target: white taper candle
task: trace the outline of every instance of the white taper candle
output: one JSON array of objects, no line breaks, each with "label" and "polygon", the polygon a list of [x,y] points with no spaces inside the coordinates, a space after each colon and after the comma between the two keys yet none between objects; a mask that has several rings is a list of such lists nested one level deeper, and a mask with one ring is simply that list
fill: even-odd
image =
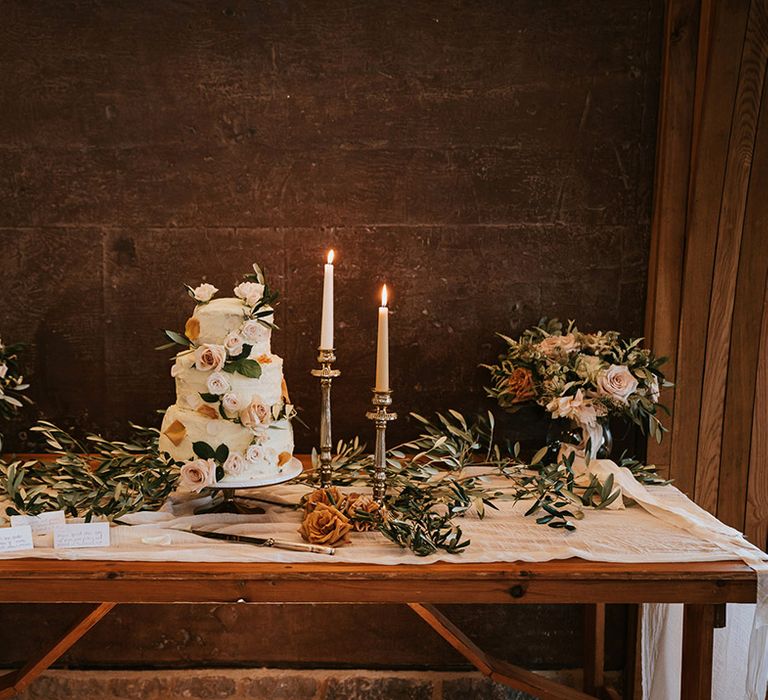
[{"label": "white taper candle", "polygon": [[333,265],[334,251],[330,250],[327,257],[327,262],[324,266],[324,276],[321,325],[320,345],[320,349],[328,350],[333,349],[334,345],[334,269]]},{"label": "white taper candle", "polygon": [[375,391],[389,391],[389,349],[388,326],[387,288],[385,284],[382,288],[382,304],[378,310],[378,331],[377,346]]}]

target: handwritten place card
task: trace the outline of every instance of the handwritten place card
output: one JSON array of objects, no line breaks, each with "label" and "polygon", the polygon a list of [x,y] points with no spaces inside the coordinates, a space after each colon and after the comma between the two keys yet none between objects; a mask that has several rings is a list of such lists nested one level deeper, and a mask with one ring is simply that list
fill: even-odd
[{"label": "handwritten place card", "polygon": [[6,552],[33,549],[32,528],[28,525],[21,525],[21,526],[6,528],[0,528],[0,552]]},{"label": "handwritten place card", "polygon": [[70,548],[108,547],[110,543],[109,523],[105,522],[83,523],[59,525],[53,527],[54,549]]},{"label": "handwritten place card", "polygon": [[11,516],[11,527],[17,527],[27,525],[31,526],[33,535],[51,533],[55,525],[65,525],[65,514],[62,509],[57,511],[45,512],[35,516],[29,515],[15,515]]}]

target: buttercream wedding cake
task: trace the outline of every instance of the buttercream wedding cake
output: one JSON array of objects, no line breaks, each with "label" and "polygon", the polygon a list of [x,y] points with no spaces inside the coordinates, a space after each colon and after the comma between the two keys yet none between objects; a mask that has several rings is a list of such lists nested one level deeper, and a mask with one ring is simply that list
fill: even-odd
[{"label": "buttercream wedding cake", "polygon": [[274,313],[272,305],[277,295],[270,291],[258,266],[254,265],[255,274],[245,275],[245,281],[234,288],[235,297],[213,298],[218,290],[209,284],[186,288],[197,304],[186,324],[184,335],[166,331],[173,342],[185,347],[176,356],[171,371],[176,387],[176,401],[166,412],[162,423],[159,447],[182,465],[179,490],[196,491],[212,486],[251,482],[277,476],[291,459],[293,450],[293,435],[290,420],[293,414],[283,375],[283,359],[271,352],[271,337]]}]

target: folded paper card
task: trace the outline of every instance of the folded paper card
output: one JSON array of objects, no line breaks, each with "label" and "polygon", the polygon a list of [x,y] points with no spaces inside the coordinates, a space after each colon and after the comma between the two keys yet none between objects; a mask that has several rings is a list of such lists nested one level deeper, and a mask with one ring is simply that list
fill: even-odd
[{"label": "folded paper card", "polygon": [[54,526],[53,531],[54,549],[71,548],[109,547],[110,541],[109,523],[105,522],[82,523],[58,525]]},{"label": "folded paper card", "polygon": [[38,515],[15,515],[11,516],[11,527],[17,527],[27,525],[31,526],[32,534],[46,534],[52,532],[54,525],[65,525],[65,514],[63,510],[45,512]]},{"label": "folded paper card", "polygon": [[19,525],[21,526],[6,528],[0,528],[0,552],[6,552],[33,549],[32,528],[28,525]]}]

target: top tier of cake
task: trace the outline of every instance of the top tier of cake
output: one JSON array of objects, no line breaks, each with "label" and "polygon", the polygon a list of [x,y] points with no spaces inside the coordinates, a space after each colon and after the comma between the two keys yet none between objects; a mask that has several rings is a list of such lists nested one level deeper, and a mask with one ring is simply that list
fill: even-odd
[{"label": "top tier of cake", "polygon": [[[247,344],[252,346],[251,357],[270,353],[271,329],[258,320],[250,318],[250,306],[239,298],[219,298],[197,306],[186,327],[186,335],[192,338],[197,345],[210,344],[227,346],[228,338],[232,343],[238,334]],[[271,313],[262,319],[270,324],[273,320],[273,314]]]}]

